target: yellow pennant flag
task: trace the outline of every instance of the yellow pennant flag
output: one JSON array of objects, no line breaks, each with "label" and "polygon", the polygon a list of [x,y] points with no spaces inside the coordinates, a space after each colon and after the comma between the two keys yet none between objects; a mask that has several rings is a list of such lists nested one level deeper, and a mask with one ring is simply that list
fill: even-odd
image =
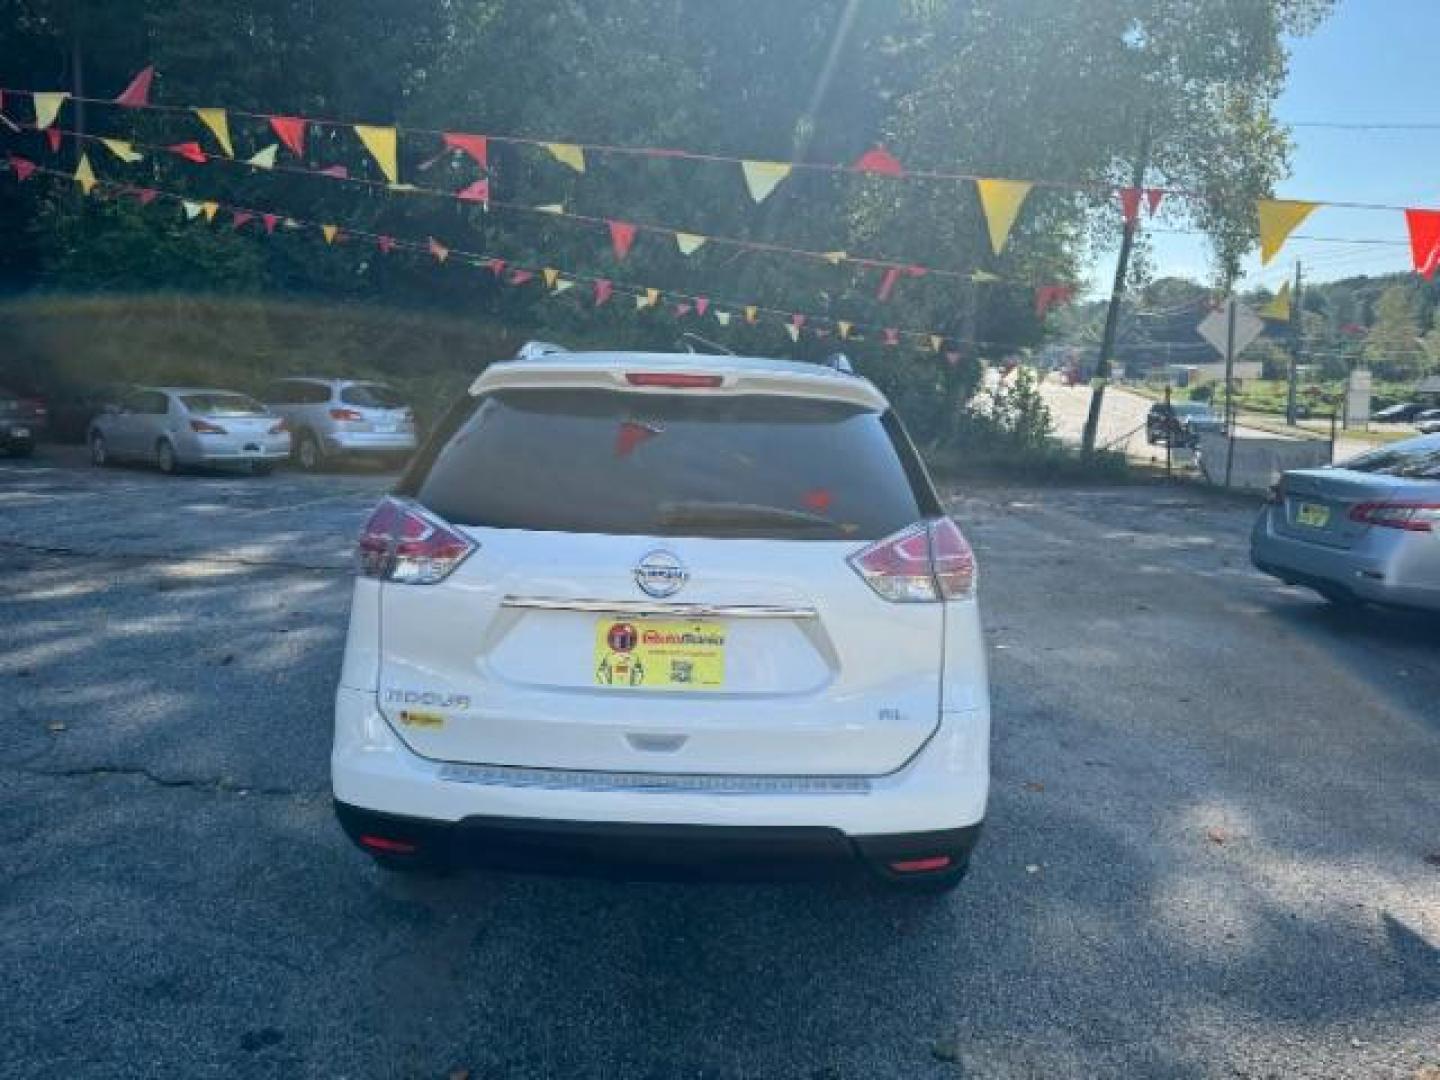
[{"label": "yellow pennant flag", "polygon": [[790,174],[792,168],[791,164],[769,161],[760,161],[744,160],[742,164],[742,170],[747,187],[754,202],[762,202],[773,191],[776,186]]},{"label": "yellow pennant flag", "polygon": [[717,310],[714,313],[716,321],[723,327],[727,327],[731,319],[731,313],[727,311]]},{"label": "yellow pennant flag", "polygon": [[265,169],[271,169],[275,166],[279,143],[273,143],[246,159],[246,164]]},{"label": "yellow pennant flag", "polygon": [[547,267],[542,269],[542,275],[546,285],[549,288],[554,289],[559,277],[559,271],[551,267]]},{"label": "yellow pennant flag", "polygon": [[853,327],[853,323],[843,320],[837,320],[837,324],[838,335],[841,340],[847,340]]},{"label": "yellow pennant flag", "polygon": [[358,137],[374,158],[387,180],[392,184],[398,183],[397,134],[395,127],[362,125],[356,124],[354,129]]},{"label": "yellow pennant flag", "polygon": [[333,243],[338,233],[338,227],[332,224],[323,224],[321,227],[324,238],[327,245]]},{"label": "yellow pennant flag", "polygon": [[675,239],[680,252],[688,257],[706,242],[707,238],[703,235],[680,232],[675,232]]},{"label": "yellow pennant flag", "polygon": [[576,145],[564,143],[542,143],[544,148],[559,161],[580,173],[584,173],[586,169],[584,154],[582,148]]},{"label": "yellow pennant flag", "polygon": [[557,280],[554,286],[555,293],[562,293],[574,287],[575,283],[573,280],[561,278]]},{"label": "yellow pennant flag", "polygon": [[213,222],[219,208],[219,203],[214,201],[206,201],[201,204],[203,213],[206,218],[207,222]]},{"label": "yellow pennant flag", "polygon": [[744,310],[745,319],[747,323],[752,324],[756,323],[757,313],[757,307],[753,305],[747,305]]},{"label": "yellow pennant flag", "polygon": [[35,113],[35,126],[40,129],[49,128],[56,120],[63,104],[71,96],[66,92],[37,92],[32,95],[33,104]]},{"label": "yellow pennant flag", "polygon": [[1263,318],[1281,321],[1288,321],[1291,316],[1290,284],[1288,281],[1283,283],[1274,298],[1264,307],[1260,310],[1260,314]]},{"label": "yellow pennant flag", "polygon": [[193,110],[198,117],[212,133],[226,156],[231,158],[235,156],[228,126],[228,119],[226,111],[220,108],[197,108]]},{"label": "yellow pennant flag", "polygon": [[998,255],[1002,252],[1019,211],[1033,185],[1029,182],[994,179],[977,179],[976,184],[994,254]]},{"label": "yellow pennant flag", "polygon": [[95,175],[86,155],[82,152],[74,177],[85,195],[88,195],[97,183]]},{"label": "yellow pennant flag", "polygon": [[203,211],[203,207],[201,203],[189,200],[182,200],[182,206],[187,220],[193,220],[199,216]]},{"label": "yellow pennant flag", "polygon": [[654,306],[658,303],[659,293],[658,289],[652,288],[647,288],[643,296],[636,296],[636,306],[637,310]]},{"label": "yellow pennant flag", "polygon": [[122,140],[101,138],[101,142],[114,156],[127,163],[134,163],[143,159],[143,155],[133,149],[133,147],[129,142]]},{"label": "yellow pennant flag", "polygon": [[1257,205],[1262,265],[1268,264],[1279,251],[1292,231],[1302,223],[1319,204],[1311,202],[1284,200],[1260,200]]}]

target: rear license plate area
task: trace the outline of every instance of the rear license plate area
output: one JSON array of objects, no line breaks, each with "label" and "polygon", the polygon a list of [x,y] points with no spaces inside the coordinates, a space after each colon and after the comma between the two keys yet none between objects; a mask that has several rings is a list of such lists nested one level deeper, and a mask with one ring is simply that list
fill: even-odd
[{"label": "rear license plate area", "polygon": [[1325,528],[1330,522],[1330,507],[1321,504],[1306,502],[1299,502],[1296,508],[1295,521],[1298,525],[1313,528]]},{"label": "rear license plate area", "polygon": [[592,664],[593,684],[601,688],[688,691],[718,690],[724,687],[725,662],[728,628],[721,620],[678,620],[608,616],[596,620]]}]

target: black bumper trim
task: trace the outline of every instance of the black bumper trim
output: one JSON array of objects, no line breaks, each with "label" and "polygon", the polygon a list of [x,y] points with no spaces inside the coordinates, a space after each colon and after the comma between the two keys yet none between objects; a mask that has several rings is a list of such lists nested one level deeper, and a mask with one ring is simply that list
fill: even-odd
[{"label": "black bumper trim", "polygon": [[415,845],[415,862],[483,866],[497,869],[636,880],[776,880],[842,876],[869,867],[891,877],[886,867],[891,862],[940,855],[950,855],[952,866],[964,866],[978,838],[982,824],[952,830],[851,838],[838,829],[821,827],[739,826],[597,822],[476,816],[454,823],[383,813],[335,801],[335,812],[348,837],[364,850],[359,838],[370,834]]}]

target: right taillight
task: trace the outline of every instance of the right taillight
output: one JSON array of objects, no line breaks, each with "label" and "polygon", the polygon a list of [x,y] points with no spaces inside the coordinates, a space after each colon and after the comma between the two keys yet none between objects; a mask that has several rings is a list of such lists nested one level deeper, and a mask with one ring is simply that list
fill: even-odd
[{"label": "right taillight", "polygon": [[361,532],[357,552],[358,569],[362,576],[399,583],[430,584],[443,580],[478,547],[442,520],[416,504],[395,498],[387,498],[374,511]]},{"label": "right taillight", "polygon": [[948,517],[927,522],[920,522],[872,544],[849,558],[849,563],[880,597],[891,602],[931,602],[971,597],[975,591],[976,567],[973,552],[957,525]]},{"label": "right taillight", "polygon": [[1349,511],[1349,518],[1354,521],[1375,526],[1418,532],[1434,532],[1440,521],[1440,503],[1374,502],[1357,504]]}]

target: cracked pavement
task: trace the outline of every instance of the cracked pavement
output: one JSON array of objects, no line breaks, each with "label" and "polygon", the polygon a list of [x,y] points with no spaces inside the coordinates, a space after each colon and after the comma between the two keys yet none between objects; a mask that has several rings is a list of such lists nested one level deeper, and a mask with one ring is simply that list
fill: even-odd
[{"label": "cracked pavement", "polygon": [[327,768],[330,700],[344,638],[350,539],[388,478],[376,475],[163,478],[140,470],[90,471],[65,452],[0,465],[0,627],[0,974],[0,1075],[8,1077],[441,1077],[460,1067],[480,1076],[806,1077],[1414,1077],[1440,1058],[1440,629],[1433,620],[1374,611],[1346,617],[1250,571],[1245,554],[1251,506],[1179,488],[951,491],[954,511],[978,548],[995,698],[995,783],[989,822],[970,881],[947,899],[895,896],[850,884],[688,887],[480,874],[441,881],[391,880],[346,844],[330,814]]}]

